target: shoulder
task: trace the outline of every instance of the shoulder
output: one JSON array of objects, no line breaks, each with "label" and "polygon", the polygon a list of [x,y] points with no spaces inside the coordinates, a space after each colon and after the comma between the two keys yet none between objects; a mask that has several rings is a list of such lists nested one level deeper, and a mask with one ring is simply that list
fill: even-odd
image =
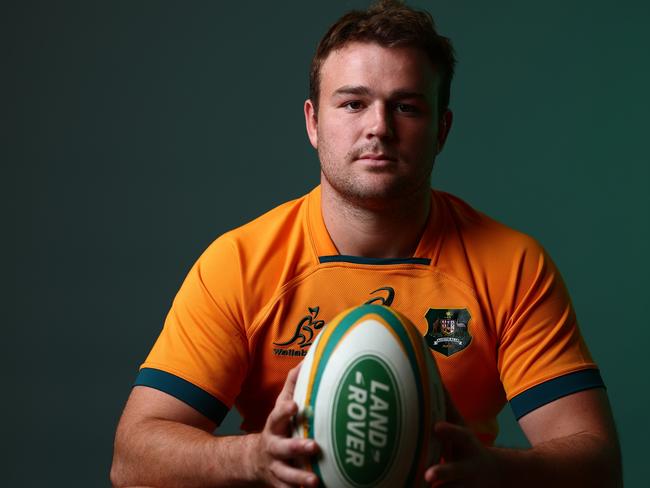
[{"label": "shoulder", "polygon": [[541,244],[534,238],[499,222],[474,208],[459,198],[449,194],[439,193],[438,198],[444,210],[445,225],[438,266],[472,287],[479,296],[489,297],[491,302],[516,302],[521,300],[526,291],[536,287],[547,286],[560,289],[564,287],[559,271]]},{"label": "shoulder", "polygon": [[308,207],[310,194],[299,198],[283,203],[251,221],[220,236],[206,251],[209,254],[221,252],[224,248],[228,248],[228,253],[235,253],[237,259],[245,263],[247,267],[263,267],[267,269],[272,263],[284,260],[290,254],[294,259],[309,250],[308,243],[309,239],[307,219]]},{"label": "shoulder", "polygon": [[251,221],[218,237],[202,254],[196,265],[206,278],[206,283],[210,288],[221,287],[226,283],[239,289],[250,298],[255,295],[257,300],[263,300],[315,261],[309,239],[306,219],[308,195],[280,205]]},{"label": "shoulder", "polygon": [[291,200],[279,205],[268,211],[251,221],[241,226],[226,233],[223,237],[244,246],[249,240],[253,240],[258,247],[260,239],[264,240],[272,235],[285,233],[294,227],[301,227],[309,196],[305,195],[299,198]]},{"label": "shoulder", "polygon": [[487,258],[491,261],[503,259],[511,259],[514,255],[535,254],[544,253],[543,248],[536,239],[525,233],[507,226],[473,207],[459,197],[443,192],[436,191],[436,198],[440,205],[445,221],[445,239],[447,245],[454,246],[462,246],[465,252],[483,259]]},{"label": "shoulder", "polygon": [[298,238],[303,226],[303,215],[305,211],[308,195],[286,202],[268,211],[256,218],[236,228],[226,232],[213,241],[201,258],[208,259],[216,254],[226,253],[230,254],[234,253],[247,255],[253,253],[264,253],[267,248],[276,244],[279,239],[286,241],[291,238]]}]

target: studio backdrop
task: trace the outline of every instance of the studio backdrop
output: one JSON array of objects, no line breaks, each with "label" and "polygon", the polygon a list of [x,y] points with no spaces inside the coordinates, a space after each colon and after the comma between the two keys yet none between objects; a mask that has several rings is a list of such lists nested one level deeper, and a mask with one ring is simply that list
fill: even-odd
[{"label": "studio backdrop", "polygon": [[[115,427],[139,367],[159,333],[172,300],[190,266],[214,238],[282,202],[305,194],[319,182],[319,163],[305,133],[302,105],[308,94],[308,69],[316,44],[329,25],[348,9],[367,6],[366,2],[56,1],[5,1],[0,8],[2,67],[2,190],[7,218],[2,243],[7,274],[3,324],[4,374],[2,479],[5,486],[107,486]],[[431,185],[455,194],[491,216],[538,239],[558,264],[574,301],[582,330],[607,385],[622,442],[626,486],[646,486],[649,397],[646,358],[650,342],[647,289],[649,236],[648,86],[649,4],[641,1],[412,1],[412,5],[431,11],[441,33],[453,39],[459,61],[450,99],[455,121],[446,147],[436,163]],[[525,441],[506,406],[498,444],[521,447]],[[228,417],[223,432],[238,431],[236,412]]]}]

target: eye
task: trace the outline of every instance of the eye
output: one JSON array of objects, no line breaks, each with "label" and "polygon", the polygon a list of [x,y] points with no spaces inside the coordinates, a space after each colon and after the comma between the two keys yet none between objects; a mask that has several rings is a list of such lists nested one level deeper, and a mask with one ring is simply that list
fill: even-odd
[{"label": "eye", "polygon": [[363,105],[361,101],[356,100],[352,100],[344,103],[343,106],[345,108],[349,111],[357,111],[363,108]]},{"label": "eye", "polygon": [[414,105],[402,103],[397,103],[395,107],[396,111],[400,113],[409,114],[414,114],[419,113],[419,109]]}]

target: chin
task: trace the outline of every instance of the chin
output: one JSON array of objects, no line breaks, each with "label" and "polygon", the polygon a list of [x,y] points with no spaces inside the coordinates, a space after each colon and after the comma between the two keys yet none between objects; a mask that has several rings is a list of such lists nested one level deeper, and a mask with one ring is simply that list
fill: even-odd
[{"label": "chin", "polygon": [[398,174],[394,171],[365,171],[343,174],[342,172],[330,171],[322,167],[324,178],[329,186],[345,200],[351,202],[355,205],[366,208],[384,208],[404,204],[415,199],[420,195],[430,190],[430,174],[406,175]]},{"label": "chin", "polygon": [[377,182],[376,184],[372,184],[348,188],[342,192],[338,191],[347,199],[362,207],[378,209],[402,204],[416,196],[417,194],[412,185],[396,184],[384,184]]}]

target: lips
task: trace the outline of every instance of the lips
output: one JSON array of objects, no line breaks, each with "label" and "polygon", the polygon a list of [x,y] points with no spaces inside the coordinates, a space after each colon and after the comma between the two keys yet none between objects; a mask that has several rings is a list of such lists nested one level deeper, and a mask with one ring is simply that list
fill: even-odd
[{"label": "lips", "polygon": [[360,155],[358,159],[363,159],[381,161],[393,161],[396,159],[392,156],[384,153],[365,153],[361,155]]}]

